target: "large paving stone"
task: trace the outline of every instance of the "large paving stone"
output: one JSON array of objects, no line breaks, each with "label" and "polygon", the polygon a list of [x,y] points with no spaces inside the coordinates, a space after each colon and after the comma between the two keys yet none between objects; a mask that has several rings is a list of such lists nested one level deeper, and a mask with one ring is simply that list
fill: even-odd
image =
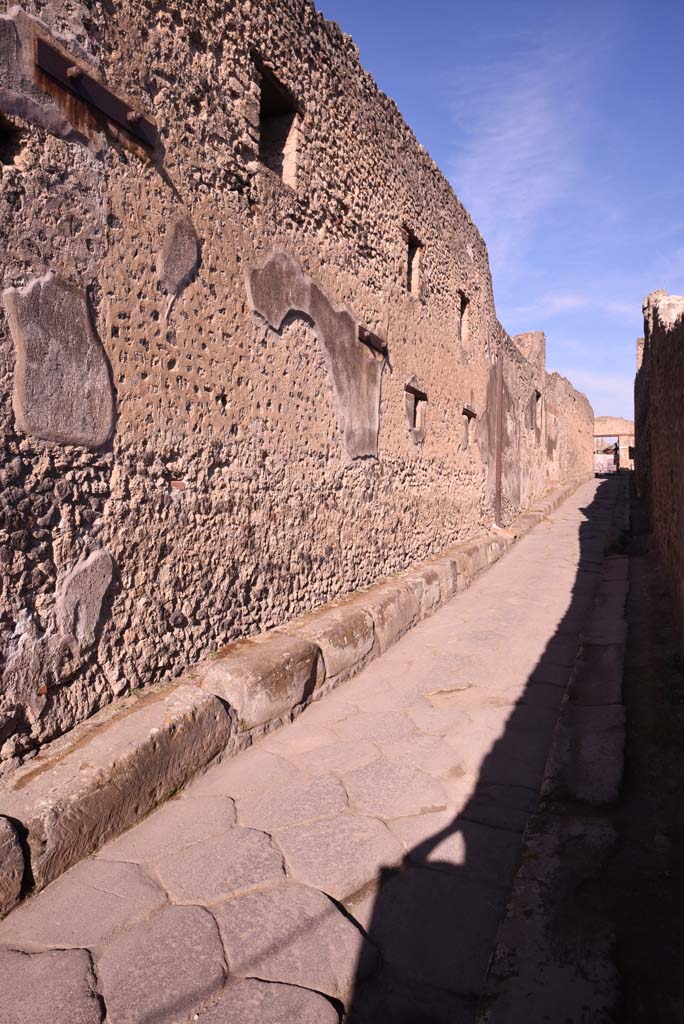
[{"label": "large paving stone", "polygon": [[268,750],[261,744],[240,752],[238,757],[231,757],[219,764],[213,766],[204,774],[191,782],[180,799],[193,799],[198,796],[209,796],[224,795],[233,799],[245,794],[262,792],[268,787],[279,783],[284,785],[291,781],[294,785],[301,777],[300,771],[281,757]]},{"label": "large paving stone", "polygon": [[217,924],[208,912],[198,907],[165,907],[150,920],[131,929],[109,944],[96,960],[96,968],[107,1010],[107,1018],[114,1024],[173,1024],[187,1019],[194,1009],[202,1005],[222,988],[227,972]]},{"label": "large paving stone", "polygon": [[229,798],[222,796],[194,796],[193,798],[175,799],[164,805],[142,822],[117,839],[103,847],[97,856],[104,859],[148,863],[183,849],[212,836],[225,834],[236,821],[235,805]]},{"label": "large paving stone", "polygon": [[578,660],[571,690],[572,703],[589,706],[616,705],[622,703],[623,680],[625,649],[623,644],[596,644],[583,644],[582,652]]},{"label": "large paving stone", "polygon": [[356,989],[346,1020],[351,1024],[472,1024],[476,1013],[477,997],[453,993],[406,976],[405,972],[385,964],[379,977],[374,976]]},{"label": "large paving stone", "polygon": [[21,822],[26,829],[35,888],[42,888],[108,839],[123,832],[178,789],[194,773],[225,747],[231,737],[231,723],[220,700],[191,686],[182,684],[169,692],[153,693],[129,700],[122,709],[106,709],[13,774],[10,785],[0,791],[0,812]]},{"label": "large paving stone", "polygon": [[407,859],[414,865],[453,873],[457,869],[460,876],[507,888],[514,872],[520,846],[520,835],[504,829],[488,826],[446,813],[440,812],[391,821],[388,826],[405,848]]},{"label": "large paving stone", "polygon": [[380,756],[380,751],[374,744],[368,741],[337,741],[331,746],[320,747],[314,750],[299,753],[293,759],[300,768],[305,771],[317,770],[326,773],[340,774],[359,768]]},{"label": "large paving stone", "polygon": [[348,804],[346,791],[338,780],[329,775],[306,776],[300,781],[283,785],[276,784],[267,790],[247,794],[237,800],[239,824],[268,831],[296,824],[334,816],[345,810]]},{"label": "large paving stone", "polygon": [[281,879],[284,875],[282,860],[265,833],[245,828],[234,828],[162,858],[155,865],[162,883],[175,903],[212,903],[240,890],[266,882]]},{"label": "large paving stone", "polygon": [[201,670],[202,688],[227,702],[237,717],[240,730],[246,731],[279,718],[309,699],[318,685],[323,681],[325,670],[320,648],[306,640],[273,631],[251,639],[240,640],[223,648],[217,660],[205,663]]},{"label": "large paving stone", "polygon": [[339,1024],[339,1017],[332,1004],[318,993],[288,985],[276,984],[254,979],[248,979],[227,988],[219,1001],[196,1017],[200,1024],[287,1024]]},{"label": "large paving stone", "polygon": [[544,796],[554,798],[566,796],[597,805],[612,803],[618,799],[624,769],[625,711],[624,706],[582,706],[567,704],[563,710],[542,790]]},{"label": "large paving stone", "polygon": [[361,713],[351,718],[340,721],[331,726],[340,738],[344,740],[368,740],[372,742],[395,739],[411,735],[416,733],[416,727],[409,716],[403,712],[390,709],[383,711]]},{"label": "large paving stone", "polygon": [[409,868],[391,877],[381,889],[375,904],[370,934],[371,941],[379,946],[384,962],[425,983],[459,993],[477,993],[483,988],[490,952],[505,902],[505,890],[487,885],[453,872]]},{"label": "large paving stone", "polygon": [[[532,821],[526,837],[526,850],[514,883],[493,956],[480,1024],[527,1024],[531,1022],[609,1024],[616,1019],[614,1014],[618,993],[618,980],[613,961],[613,937],[600,909],[600,902],[587,900],[586,889],[598,878],[617,837],[611,825],[598,820],[539,817]],[[583,913],[577,912],[578,901]]]},{"label": "large paving stone", "polygon": [[460,767],[461,763],[457,754],[453,747],[444,741],[444,737],[427,735],[383,742],[379,745],[383,755],[388,760],[435,774],[449,773]]},{"label": "large paving stone", "polygon": [[148,916],[166,902],[166,893],[136,865],[90,859],[81,863],[53,883],[43,892],[18,907],[0,926],[0,944],[28,950],[35,949],[92,947],[101,943],[117,932],[129,927]]},{"label": "large paving stone", "polygon": [[343,781],[352,808],[376,817],[387,819],[427,813],[447,806],[447,795],[437,780],[419,769],[381,758],[343,776]]},{"label": "large paving stone", "polygon": [[341,815],[335,818],[311,823],[275,832],[275,840],[285,859],[290,875],[300,881],[316,887],[339,900],[343,900],[376,878],[381,865],[395,864],[400,861],[403,852],[400,844],[382,822],[372,819],[348,815]]},{"label": "large paving stone", "polygon": [[29,954],[15,951],[0,950],[0,1024],[95,1024],[100,1024],[102,1017],[100,1002],[97,995],[90,957],[86,950],[78,949]]},{"label": "large paving stone", "polygon": [[7,819],[0,817],[0,918],[9,912],[19,899],[24,872],[24,859],[22,849],[15,828]]},{"label": "large paving stone", "polygon": [[372,949],[358,930],[323,893],[305,886],[292,883],[263,891],[251,893],[232,899],[213,909],[224,943],[231,976],[251,977],[303,986],[345,1001],[351,992],[357,972],[363,977],[374,964]]},{"label": "large paving stone", "polygon": [[110,438],[114,423],[114,402],[110,367],[103,347],[92,326],[85,290],[48,273],[31,281],[21,289],[9,288],[2,294],[12,337],[17,354],[14,378],[13,407],[18,429],[32,436],[50,441],[98,449]]},{"label": "large paving stone", "polygon": [[375,639],[374,623],[370,614],[362,608],[356,598],[329,606],[298,618],[280,629],[285,633],[303,638],[318,646],[322,653],[325,666],[326,683],[337,683],[360,669],[368,660],[373,650]]}]

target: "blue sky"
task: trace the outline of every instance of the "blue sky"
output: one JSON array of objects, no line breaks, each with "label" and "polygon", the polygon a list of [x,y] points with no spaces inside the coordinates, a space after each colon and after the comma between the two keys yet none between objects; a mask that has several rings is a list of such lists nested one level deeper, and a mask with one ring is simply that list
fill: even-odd
[{"label": "blue sky", "polygon": [[393,100],[468,208],[488,244],[498,316],[511,335],[526,330],[546,330],[548,367],[564,374],[588,394],[597,414],[631,416],[636,337],[642,334],[641,301],[655,288],[684,293],[684,134],[681,123],[684,5],[673,0],[572,0],[481,0],[469,4],[444,0],[317,0],[317,6],[357,40],[363,63]]}]

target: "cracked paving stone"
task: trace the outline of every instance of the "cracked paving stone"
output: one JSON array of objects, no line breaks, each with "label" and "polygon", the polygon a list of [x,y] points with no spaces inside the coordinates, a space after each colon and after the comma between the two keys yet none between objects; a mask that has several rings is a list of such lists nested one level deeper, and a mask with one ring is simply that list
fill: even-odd
[{"label": "cracked paving stone", "polygon": [[214,908],[232,976],[252,977],[309,988],[344,1001],[350,993],[356,976],[365,976],[375,964],[374,951],[359,931],[322,892],[302,885],[292,883],[237,897]]},{"label": "cracked paving stone", "polygon": [[384,757],[390,761],[414,767],[433,774],[450,773],[462,767],[456,752],[441,736],[418,736],[382,743],[380,746]]},{"label": "cracked paving stone", "polygon": [[101,943],[114,933],[148,916],[167,901],[166,894],[136,864],[88,860],[77,865],[42,892],[39,899],[28,900],[0,924],[0,943],[27,949],[48,948],[91,947]]},{"label": "cracked paving stone", "polygon": [[381,821],[360,816],[342,815],[335,818],[279,830],[274,837],[285,858],[290,875],[322,890],[338,900],[343,900],[376,878],[381,865],[397,864],[402,858],[402,846]]},{"label": "cracked paving stone", "polygon": [[247,794],[260,793],[267,787],[277,784],[296,783],[301,777],[300,771],[283,758],[256,746],[243,751],[238,755],[210,768],[205,774],[195,781],[186,790],[182,800],[193,799],[197,796],[222,794],[234,799]]},{"label": "cracked paving stone", "polygon": [[31,954],[6,950],[0,952],[0,1024],[99,1024],[102,1019],[101,1004],[95,990],[95,983],[90,956],[86,949],[58,950]]},{"label": "cracked paving stone", "polygon": [[165,855],[171,854],[213,835],[224,833],[235,824],[236,818],[233,802],[223,796],[208,796],[191,799],[173,800],[163,806],[149,817],[115,840],[105,845],[96,856],[100,859],[149,863]]},{"label": "cracked paving stone", "polygon": [[284,870],[281,856],[274,848],[268,834],[250,829],[236,827],[157,861],[155,867],[162,883],[173,900],[178,903],[212,903],[242,889],[283,878]]},{"label": "cracked paving stone", "polygon": [[109,1021],[116,1024],[172,1024],[186,1019],[194,1009],[204,1004],[223,987],[226,976],[225,960],[217,925],[208,911],[197,907],[165,907],[150,920],[131,929],[108,945],[96,960],[96,970],[101,984]]},{"label": "cracked paving stone", "polygon": [[[472,719],[466,712],[458,708],[438,708],[431,706],[426,700],[424,704],[411,708],[409,714],[417,730],[428,735],[445,735],[450,732],[459,732],[467,742],[468,731],[472,726]],[[390,739],[395,737],[386,737]]]},{"label": "cracked paving stone", "polygon": [[447,794],[436,778],[418,769],[382,758],[343,776],[343,781],[349,797],[350,805],[362,812],[384,819],[390,819],[439,810],[447,806]]},{"label": "cracked paving stone", "polygon": [[289,1021],[295,1024],[339,1024],[339,1017],[331,1003],[318,993],[288,985],[270,983],[255,979],[250,979],[227,988],[218,1002],[197,1016],[198,1024],[284,1024]]},{"label": "cracked paving stone", "polygon": [[346,809],[348,801],[345,791],[338,780],[330,776],[303,776],[302,781],[269,787],[266,791],[248,793],[237,800],[238,818],[241,825],[268,830],[333,816]]}]

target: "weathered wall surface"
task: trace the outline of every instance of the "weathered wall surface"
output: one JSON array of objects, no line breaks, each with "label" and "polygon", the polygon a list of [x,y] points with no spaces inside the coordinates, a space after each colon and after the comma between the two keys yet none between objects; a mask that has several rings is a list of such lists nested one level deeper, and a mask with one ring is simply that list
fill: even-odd
[{"label": "weathered wall surface", "polygon": [[682,472],[681,439],[684,428],[684,296],[670,296],[664,291],[656,291],[644,299],[644,339],[637,342],[637,373],[635,385],[636,451],[636,474],[639,493],[647,499],[655,540],[664,571],[669,578],[676,606],[682,641],[684,645],[684,476]]},{"label": "weathered wall surface", "polygon": [[[354,43],[302,0],[82,3],[37,0],[0,16],[0,238],[3,298],[0,314],[0,630],[0,772],[118,695],[176,672],[210,648],[266,628],[489,528],[494,517],[498,357],[502,353],[505,403],[502,497],[504,524],[552,483],[590,473],[580,453],[589,410],[585,399],[545,373],[539,341],[514,345],[496,320],[486,246],[471,219],[397,112],[360,65]],[[148,120],[153,144],[148,148],[36,68],[36,38],[44,38],[69,58],[72,90],[90,76],[104,80],[127,106],[130,130]],[[268,68],[278,79],[267,94],[288,109],[266,109]],[[359,341],[361,325],[380,341]],[[278,159],[278,132],[288,140]]]}]

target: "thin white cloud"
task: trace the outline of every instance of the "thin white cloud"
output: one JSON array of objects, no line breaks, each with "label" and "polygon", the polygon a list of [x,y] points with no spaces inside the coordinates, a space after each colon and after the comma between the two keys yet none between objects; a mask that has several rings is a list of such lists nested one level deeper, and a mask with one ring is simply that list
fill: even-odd
[{"label": "thin white cloud", "polygon": [[510,275],[514,267],[519,267],[544,214],[568,195],[580,170],[579,153],[581,133],[580,111],[583,76],[581,55],[547,36],[534,41],[524,37],[511,43],[512,56],[490,66],[464,69],[463,77],[454,85],[453,106],[458,138],[451,165],[451,179],[456,191],[470,211],[488,243],[492,265]]},{"label": "thin white cloud", "polygon": [[520,317],[534,318],[539,319],[565,312],[577,310],[590,310],[609,314],[631,321],[640,314],[640,307],[638,303],[622,300],[576,293],[560,293],[556,294],[545,294],[531,304],[511,307],[507,310],[507,316],[515,318]]}]

